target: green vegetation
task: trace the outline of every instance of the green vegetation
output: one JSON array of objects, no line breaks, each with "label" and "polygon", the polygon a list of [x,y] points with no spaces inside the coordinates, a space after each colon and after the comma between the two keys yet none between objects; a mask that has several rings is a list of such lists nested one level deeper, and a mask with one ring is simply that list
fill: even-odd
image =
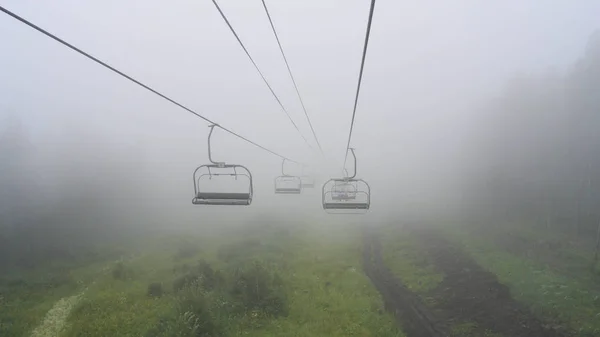
[{"label": "green vegetation", "polygon": [[517,255],[502,249],[492,242],[473,235],[468,230],[446,230],[447,237],[462,245],[479,264],[497,275],[499,280],[510,287],[512,296],[516,299],[528,305],[535,314],[553,321],[565,323],[580,336],[597,336],[600,332],[600,290],[591,286],[587,278],[574,274],[570,277],[546,264],[541,264],[532,259]]},{"label": "green vegetation", "polygon": [[[361,238],[358,228],[307,228],[290,230],[258,225],[241,235],[224,235],[209,237],[188,234],[184,236],[171,235],[140,239],[130,250],[127,258],[74,270],[69,273],[75,281],[61,286],[60,290],[32,299],[31,306],[16,305],[2,312],[2,335],[26,335],[33,332],[35,336],[257,336],[404,336],[396,327],[392,317],[384,311],[381,298],[362,271]],[[15,298],[23,299],[29,290],[15,291]],[[6,322],[19,322],[18,326],[7,326]]]},{"label": "green vegetation", "polygon": [[433,264],[429,261],[427,257],[416,244],[411,233],[396,226],[388,226],[381,229],[381,238],[383,250],[382,253],[385,264],[404,285],[410,290],[423,295],[437,287],[443,279],[444,275],[436,270]]},{"label": "green vegetation", "polygon": [[[55,264],[49,265],[42,269],[37,269],[24,272],[13,272],[0,276],[0,336],[21,336],[33,331],[35,327],[45,322],[44,318],[54,307],[57,302],[64,298],[82,292],[85,284],[93,280],[105,264],[105,262],[97,262],[84,267],[80,267],[76,270],[69,270],[66,264]],[[72,302],[63,302],[67,305]]]}]

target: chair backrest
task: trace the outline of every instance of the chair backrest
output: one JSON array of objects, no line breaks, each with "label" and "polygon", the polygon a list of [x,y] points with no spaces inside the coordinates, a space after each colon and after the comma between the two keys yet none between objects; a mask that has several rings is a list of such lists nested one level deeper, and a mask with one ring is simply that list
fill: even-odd
[{"label": "chair backrest", "polygon": [[285,175],[283,176],[279,176],[275,178],[274,183],[274,192],[277,194],[301,194],[302,190],[302,183],[300,177],[294,176]]}]

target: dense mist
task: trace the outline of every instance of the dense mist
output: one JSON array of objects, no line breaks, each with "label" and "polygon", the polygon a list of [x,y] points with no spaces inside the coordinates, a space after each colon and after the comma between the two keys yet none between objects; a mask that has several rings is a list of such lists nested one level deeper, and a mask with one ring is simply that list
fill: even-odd
[{"label": "dense mist", "polygon": [[[584,236],[594,231],[599,220],[600,138],[597,128],[600,122],[600,37],[596,18],[600,5],[595,1],[552,4],[531,1],[435,3],[381,2],[376,12],[351,146],[357,149],[357,177],[367,180],[372,188],[371,210],[364,217],[328,216],[321,208],[321,184],[342,172],[366,20],[367,2],[324,1],[273,2],[271,10],[325,155],[320,156],[259,2],[223,1],[224,10],[312,147],[308,148],[289,122],[209,1],[181,2],[165,5],[159,2],[66,2],[50,5],[10,1],[5,6],[239,134],[306,165],[316,180],[316,188],[294,197],[273,194],[273,179],[281,173],[281,159],[219,129],[212,134],[213,155],[216,160],[245,165],[253,173],[255,194],[251,207],[192,206],[192,171],[207,161],[207,123],[110,72],[4,15],[0,17],[0,36],[5,45],[0,54],[0,226],[0,266],[31,265],[50,257],[68,255],[97,243],[153,231],[194,229],[210,231],[264,217],[292,225],[318,221],[324,223],[437,222],[480,221],[492,225],[509,221],[560,228]],[[286,162],[287,173],[301,175],[302,167]],[[353,172],[352,158],[345,167]]]}]

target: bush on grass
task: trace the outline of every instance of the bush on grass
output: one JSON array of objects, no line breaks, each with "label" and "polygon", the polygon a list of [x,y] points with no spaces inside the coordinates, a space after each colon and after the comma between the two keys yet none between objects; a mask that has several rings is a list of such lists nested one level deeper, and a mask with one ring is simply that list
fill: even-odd
[{"label": "bush on grass", "polygon": [[190,270],[185,274],[179,277],[174,281],[173,286],[174,291],[178,292],[179,291],[197,281],[204,289],[209,290],[215,289],[218,285],[224,284],[224,279],[219,271],[214,271],[210,265],[205,260],[201,259],[196,267]]},{"label": "bush on grass", "polygon": [[219,329],[213,317],[215,306],[209,295],[202,287],[200,283],[195,282],[181,290],[177,300],[177,310],[180,319],[184,317],[185,325],[195,332],[195,336],[214,336],[218,334]]},{"label": "bush on grass", "polygon": [[150,283],[147,290],[147,296],[152,297],[161,297],[163,294],[162,284],[160,283]]},{"label": "bush on grass", "polygon": [[112,271],[112,275],[114,279],[121,280],[125,280],[132,277],[132,272],[130,269],[126,268],[122,262],[118,262],[113,268]]},{"label": "bush on grass", "polygon": [[236,301],[240,302],[246,311],[260,311],[270,316],[287,316],[288,312],[287,298],[282,288],[282,280],[276,273],[272,273],[259,262],[255,262],[251,266],[234,271],[232,285],[230,289],[230,294]]},{"label": "bush on grass", "polygon": [[198,247],[190,242],[184,241],[180,246],[174,257],[175,261],[190,258],[194,256],[200,251]]}]

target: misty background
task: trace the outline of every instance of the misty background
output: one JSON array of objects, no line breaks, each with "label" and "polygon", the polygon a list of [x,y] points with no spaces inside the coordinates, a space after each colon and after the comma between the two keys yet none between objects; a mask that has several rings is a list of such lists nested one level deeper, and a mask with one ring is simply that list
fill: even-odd
[{"label": "misty background", "polygon": [[[371,212],[363,217],[327,216],[320,207],[320,185],[329,178],[341,175],[361,55],[369,3],[364,1],[271,1],[267,3],[326,158],[308,148],[279,107],[210,1],[85,1],[64,0],[47,3],[11,0],[2,2],[5,7],[220,124],[272,150],[311,166],[318,186],[300,196],[274,196],[273,179],[280,174],[282,160],[218,129],[213,134],[214,159],[247,166],[255,177],[255,196],[251,207],[192,206],[192,171],[207,160],[208,124],[5,15],[0,15],[0,65],[0,266],[32,265],[54,256],[69,256],[91,244],[147,231],[186,228],[211,229],[265,214],[294,225],[303,221],[340,222],[411,221],[415,220],[474,221],[495,225],[508,221],[563,230],[582,237],[594,232],[599,220],[600,139],[597,131],[600,115],[600,64],[599,1],[543,3],[539,1],[377,2],[352,142],[358,158],[358,177],[367,180],[372,187]],[[305,137],[316,147],[260,1],[227,0],[218,2]],[[300,174],[300,168],[288,164],[286,172]]]}]

